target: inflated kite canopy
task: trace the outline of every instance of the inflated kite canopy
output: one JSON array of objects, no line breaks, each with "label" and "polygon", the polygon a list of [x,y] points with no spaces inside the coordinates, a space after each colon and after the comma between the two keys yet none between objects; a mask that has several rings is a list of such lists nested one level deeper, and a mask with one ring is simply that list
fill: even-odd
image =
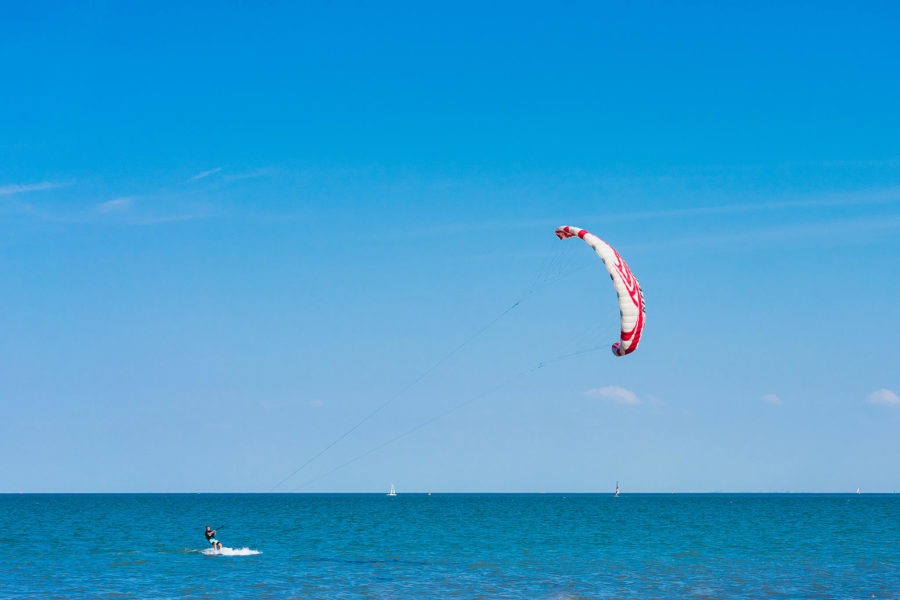
[{"label": "inflated kite canopy", "polygon": [[645,308],[642,291],[638,282],[625,262],[614,248],[596,236],[585,230],[575,227],[563,226],[556,229],[556,234],[559,240],[577,236],[586,242],[602,260],[613,282],[617,294],[620,309],[621,331],[620,340],[612,345],[612,352],[618,356],[624,356],[636,350],[640,341],[645,321]]}]

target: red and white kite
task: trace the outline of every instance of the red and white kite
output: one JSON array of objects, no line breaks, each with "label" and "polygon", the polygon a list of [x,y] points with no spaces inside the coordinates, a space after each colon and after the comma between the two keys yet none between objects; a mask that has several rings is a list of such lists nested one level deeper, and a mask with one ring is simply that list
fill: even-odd
[{"label": "red and white kite", "polygon": [[621,331],[620,340],[611,345],[613,353],[618,356],[624,356],[636,350],[640,341],[645,321],[645,308],[642,291],[638,282],[625,262],[614,248],[596,236],[585,230],[575,227],[563,226],[556,229],[556,234],[559,240],[577,236],[586,242],[602,260],[613,282],[618,297],[621,321]]}]

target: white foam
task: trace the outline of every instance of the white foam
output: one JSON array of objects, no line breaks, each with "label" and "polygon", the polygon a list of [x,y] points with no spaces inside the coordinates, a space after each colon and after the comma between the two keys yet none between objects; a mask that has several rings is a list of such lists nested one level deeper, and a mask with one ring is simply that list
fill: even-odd
[{"label": "white foam", "polygon": [[206,549],[201,551],[202,554],[207,555],[236,556],[248,556],[261,554],[261,551],[252,549],[246,547],[240,548],[231,548],[222,546],[222,548],[218,550],[211,548]]}]

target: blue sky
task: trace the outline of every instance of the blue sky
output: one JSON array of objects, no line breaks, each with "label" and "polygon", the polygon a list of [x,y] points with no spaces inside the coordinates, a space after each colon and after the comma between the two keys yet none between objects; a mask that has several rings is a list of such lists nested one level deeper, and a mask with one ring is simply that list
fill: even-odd
[{"label": "blue sky", "polygon": [[[900,10],[891,3],[426,3],[4,3],[0,17],[0,492],[385,491],[393,481],[399,491],[606,492],[620,480],[623,491],[894,491],[900,488],[900,310],[900,41]],[[623,359],[608,352],[619,325],[614,292],[597,258],[579,240],[558,241],[552,231],[564,224],[587,228],[619,249],[644,287],[648,319],[641,348]]]}]

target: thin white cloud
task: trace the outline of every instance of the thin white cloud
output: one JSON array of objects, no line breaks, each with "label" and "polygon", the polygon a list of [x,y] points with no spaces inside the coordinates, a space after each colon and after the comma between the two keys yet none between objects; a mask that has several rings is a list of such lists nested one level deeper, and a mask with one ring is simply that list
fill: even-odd
[{"label": "thin white cloud", "polygon": [[134,197],[127,196],[100,203],[96,206],[96,210],[102,214],[127,211],[134,206]]},{"label": "thin white cloud", "polygon": [[197,174],[192,177],[188,180],[190,182],[200,180],[222,171],[222,167],[215,167],[217,168],[210,169]]},{"label": "thin white cloud", "polygon": [[12,185],[0,186],[0,196],[18,194],[45,190],[59,188],[67,185],[63,183],[47,182],[41,182],[41,183],[21,185]]},{"label": "thin white cloud", "polygon": [[849,206],[897,204],[900,200],[900,188],[890,187],[891,188],[862,190],[851,192],[815,195],[801,198],[787,198],[775,201],[719,205],[702,207],[691,207],[652,211],[613,214],[593,217],[598,220],[613,221],[654,220],[679,217],[695,217],[707,215],[729,215],[756,212],[773,212],[801,208],[831,208]]},{"label": "thin white cloud", "polygon": [[772,393],[766,393],[760,398],[764,403],[772,405],[781,405],[782,401],[780,397],[776,394]]},{"label": "thin white cloud", "polygon": [[129,219],[127,223],[137,226],[153,226],[197,220],[209,219],[214,217],[211,215],[200,213],[194,213],[192,214],[149,215]]},{"label": "thin white cloud", "polygon": [[866,399],[867,402],[871,404],[894,407],[900,407],[900,395],[889,389],[883,388],[871,393]]},{"label": "thin white cloud", "polygon": [[324,402],[322,400],[316,399],[308,402],[308,407],[311,408],[316,409],[320,408],[324,406]]},{"label": "thin white cloud", "polygon": [[[561,219],[554,217],[517,220],[446,223],[440,225],[420,227],[412,232],[404,230],[403,237],[463,234],[480,231],[494,231],[543,227],[548,228],[566,224],[590,228],[592,223],[659,221],[707,216],[733,216],[752,213],[776,213],[782,211],[801,209],[824,209],[851,206],[875,206],[890,207],[900,203],[900,186],[876,189],[865,189],[852,192],[807,195],[802,197],[789,197],[775,201],[748,202],[700,207],[689,207],[647,211],[575,215]],[[828,220],[820,222],[799,222],[767,228],[746,230],[741,232],[684,238],[644,245],[638,247],[654,247],[702,244],[719,245],[757,240],[764,236],[768,241],[801,237],[817,237],[833,234],[835,226],[855,228],[859,234],[900,228],[900,217],[896,214],[871,218]]]},{"label": "thin white cloud", "polygon": [[891,167],[900,165],[900,157],[892,157],[892,158],[873,160],[836,160],[814,161],[800,161],[783,163],[779,166],[788,168],[795,167],[825,167],[829,168],[834,167]]},{"label": "thin white cloud", "polygon": [[0,186],[0,216],[17,216],[45,222],[76,224],[90,224],[114,218],[119,225],[154,226],[187,221],[216,218],[211,205],[184,202],[178,195],[168,195],[163,191],[148,195],[125,195],[102,201],[91,199],[84,202],[47,202],[27,201],[17,195],[70,186],[70,183],[42,182],[33,184]]},{"label": "thin white cloud", "polygon": [[239,181],[249,179],[271,176],[276,171],[271,167],[261,167],[247,172],[230,175],[225,176],[225,181],[230,182]]},{"label": "thin white cloud", "polygon": [[[726,246],[735,244],[807,240],[819,238],[837,244],[854,242],[867,235],[887,234],[900,229],[900,215],[889,215],[880,217],[835,220],[812,223],[800,223],[764,228],[688,237],[648,243],[632,244],[631,249],[640,249],[644,250],[693,246]],[[841,231],[841,236],[833,235],[836,230]]]},{"label": "thin white cloud", "polygon": [[582,394],[588,397],[594,398],[618,404],[633,405],[641,404],[641,401],[634,392],[625,388],[618,386],[606,386],[587,390]]}]

